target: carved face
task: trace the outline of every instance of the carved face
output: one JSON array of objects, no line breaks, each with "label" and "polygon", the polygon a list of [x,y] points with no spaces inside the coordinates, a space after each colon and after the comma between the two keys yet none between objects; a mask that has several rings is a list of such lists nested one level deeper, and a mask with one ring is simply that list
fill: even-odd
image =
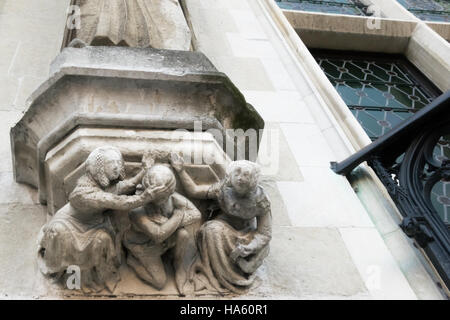
[{"label": "carved face", "polygon": [[235,191],[239,194],[244,195],[246,194],[255,188],[257,183],[254,170],[250,165],[241,164],[243,165],[236,166],[230,175],[230,180],[233,187]]},{"label": "carved face", "polygon": [[123,159],[121,153],[117,148],[110,146],[104,146],[97,148],[90,153],[86,161],[86,170],[89,175],[103,188],[107,187],[110,183],[110,182],[118,179],[122,181],[125,177],[125,173]]},{"label": "carved face", "polygon": [[104,168],[105,174],[110,181],[116,180],[119,178],[123,165],[121,156],[118,153],[111,150],[112,151],[107,151],[105,154],[105,159]]}]

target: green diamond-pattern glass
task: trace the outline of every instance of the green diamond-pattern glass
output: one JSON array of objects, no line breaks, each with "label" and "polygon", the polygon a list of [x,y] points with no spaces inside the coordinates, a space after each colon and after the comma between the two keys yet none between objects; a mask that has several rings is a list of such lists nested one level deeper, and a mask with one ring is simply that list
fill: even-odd
[{"label": "green diamond-pattern glass", "polygon": [[430,103],[433,99],[414,79],[413,75],[402,65],[394,61],[378,61],[374,59],[349,59],[325,57],[316,57],[317,61],[331,82],[372,140],[376,139],[412,115],[419,109]]}]

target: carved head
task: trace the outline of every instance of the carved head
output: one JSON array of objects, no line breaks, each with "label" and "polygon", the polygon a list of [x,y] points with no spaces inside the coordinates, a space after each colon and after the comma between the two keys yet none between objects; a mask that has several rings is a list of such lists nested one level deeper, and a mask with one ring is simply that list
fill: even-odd
[{"label": "carved head", "polygon": [[86,169],[93,179],[98,183],[104,188],[108,186],[112,181],[117,180],[123,180],[125,177],[125,170],[123,158],[121,152],[117,148],[110,146],[106,146],[97,148],[91,152],[86,161]]},{"label": "carved head", "polygon": [[250,192],[255,189],[259,182],[260,174],[260,169],[258,164],[245,160],[238,160],[240,161],[235,161],[230,164],[227,169],[227,178],[228,182],[238,194],[244,195]]},{"label": "carved head", "polygon": [[175,192],[176,184],[176,180],[175,176],[171,170],[167,167],[163,165],[155,165],[148,169],[142,180],[142,184],[146,189],[149,188],[151,189],[160,187],[171,186],[166,192],[156,195],[158,196],[152,201],[158,202],[162,202],[168,199],[169,196]]}]

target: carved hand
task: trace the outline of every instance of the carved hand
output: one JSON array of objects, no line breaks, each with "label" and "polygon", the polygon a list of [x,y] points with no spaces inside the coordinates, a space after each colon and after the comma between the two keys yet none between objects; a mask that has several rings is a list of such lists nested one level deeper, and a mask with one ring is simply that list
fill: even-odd
[{"label": "carved hand", "polygon": [[145,190],[144,194],[147,200],[147,201],[151,201],[156,198],[160,195],[167,193],[167,191],[174,187],[176,181],[174,181],[168,185],[160,186],[156,187],[148,188]]},{"label": "carved hand", "polygon": [[235,262],[236,262],[238,258],[242,257],[246,257],[253,253],[254,250],[253,249],[241,244],[238,244],[235,249],[231,252],[230,257],[234,263]]},{"label": "carved hand", "polygon": [[154,191],[152,189],[148,188],[149,189],[145,189],[140,195],[146,202],[150,202],[151,201],[155,198]]},{"label": "carved hand", "polygon": [[176,153],[171,153],[170,160],[170,162],[173,168],[178,172],[179,172],[183,169],[184,165],[184,161],[183,157]]},{"label": "carved hand", "polygon": [[151,168],[154,165],[155,161],[152,156],[151,152],[147,151],[148,152],[145,152],[142,158],[142,165],[145,170],[147,170]]}]

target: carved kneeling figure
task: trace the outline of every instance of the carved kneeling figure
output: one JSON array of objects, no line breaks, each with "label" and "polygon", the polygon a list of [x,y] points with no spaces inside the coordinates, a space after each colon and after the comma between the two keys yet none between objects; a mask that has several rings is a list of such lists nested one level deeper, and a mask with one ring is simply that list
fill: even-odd
[{"label": "carved kneeling figure", "polygon": [[162,257],[168,250],[172,250],[173,256],[173,265],[175,272],[175,280],[178,291],[182,295],[193,293],[194,289],[193,279],[194,275],[194,266],[197,256],[197,250],[195,242],[195,237],[201,223],[201,213],[188,199],[175,192],[176,180],[174,175],[170,169],[162,165],[156,165],[147,171],[141,184],[146,188],[165,187],[167,191],[148,202],[142,207],[135,209],[130,212],[131,227],[124,237],[124,245],[128,251],[127,262],[140,278],[159,290],[165,286],[167,279]]}]

